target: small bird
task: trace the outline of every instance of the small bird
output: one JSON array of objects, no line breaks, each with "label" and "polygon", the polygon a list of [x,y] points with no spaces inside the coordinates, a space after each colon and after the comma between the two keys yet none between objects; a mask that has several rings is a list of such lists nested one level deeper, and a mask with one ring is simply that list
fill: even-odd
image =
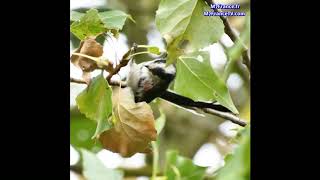
[{"label": "small bird", "polygon": [[127,85],[133,90],[136,102],[144,101],[148,103],[154,99],[161,96],[161,94],[165,92],[169,85],[174,79],[176,74],[176,69],[175,65],[170,65],[166,67],[166,60],[162,58],[159,58],[152,61],[145,62],[138,64],[135,63],[134,60],[131,60],[130,65],[130,69],[127,81]]},{"label": "small bird", "polygon": [[211,103],[198,101],[194,101],[191,99],[167,90],[170,84],[174,79],[176,75],[176,68],[174,64],[166,66],[166,58],[158,58],[151,61],[136,64],[132,58],[130,65],[130,70],[127,79],[127,84],[133,91],[135,98],[135,103],[144,101],[149,103],[156,98],[159,97],[166,100],[178,105],[183,106],[188,106],[200,108],[209,108],[225,112],[231,112],[230,110],[219,104],[216,104],[216,102]]}]

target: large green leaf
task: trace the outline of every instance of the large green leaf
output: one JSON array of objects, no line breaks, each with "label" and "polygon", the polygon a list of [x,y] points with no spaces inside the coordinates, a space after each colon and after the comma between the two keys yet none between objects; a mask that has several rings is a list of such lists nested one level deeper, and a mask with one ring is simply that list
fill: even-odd
[{"label": "large green leaf", "polygon": [[117,170],[106,168],[101,161],[97,158],[95,154],[88,151],[84,149],[81,149],[82,161],[83,169],[83,173],[84,177],[88,180],[122,180],[123,178],[123,172]]},{"label": "large green leaf", "polygon": [[[84,40],[86,37],[93,36],[95,37],[101,33],[106,31],[104,24],[101,20],[96,9],[91,9],[87,11],[85,15],[80,18],[79,20],[75,21],[71,24],[71,32],[81,40]],[[70,18],[78,18],[79,16],[79,14],[76,15]]]},{"label": "large green leaf", "polygon": [[105,79],[102,74],[92,79],[90,85],[79,94],[76,99],[77,104],[79,109],[81,113],[85,114],[87,118],[94,120],[98,123],[97,129],[95,134],[94,137],[99,134],[108,129],[111,128],[111,123],[109,123],[108,118],[111,116],[112,112],[112,90]]},{"label": "large green leaf", "polygon": [[228,90],[225,84],[215,72],[210,64],[210,58],[208,52],[199,52],[188,55],[180,57],[177,62],[177,75],[174,86],[174,90],[180,94],[184,96],[188,97],[196,101],[210,101],[217,100],[221,104],[229,109],[235,113],[239,113],[234,105]]},{"label": "large green leaf", "polygon": [[225,161],[225,166],[220,169],[217,173],[216,180],[235,180],[233,179],[242,180],[249,180],[250,178],[250,127],[248,126],[242,134],[240,138],[239,145],[235,150],[234,154],[226,156]]},{"label": "large green leaf", "polygon": [[177,151],[167,151],[166,154],[166,158],[165,175],[167,176],[167,180],[174,180],[178,179],[178,180],[182,179],[189,180],[200,180],[204,178],[206,168],[205,167],[201,167],[194,164],[193,164],[192,160],[189,159],[181,156],[179,156]]},{"label": "large green leaf", "polygon": [[170,63],[174,62],[178,56],[186,52],[187,51],[191,52],[199,49],[209,45],[218,41],[223,33],[224,31],[224,26],[222,21],[219,17],[215,16],[207,17],[209,16],[203,16],[203,11],[210,11],[210,8],[206,5],[204,1],[200,0],[161,0],[159,7],[156,13],[156,23],[157,27],[164,38],[165,38],[168,45],[168,58],[167,62]]},{"label": "large green leaf", "polygon": [[108,11],[99,13],[99,16],[104,24],[105,27],[109,29],[121,30],[127,18],[132,19],[130,20],[134,21],[131,16],[121,11],[117,10],[110,10],[112,11]]},{"label": "large green leaf", "polygon": [[78,113],[72,113],[71,111],[70,118],[70,143],[76,148],[84,148],[94,152],[97,152],[102,149],[102,147],[99,141],[95,141],[91,139],[91,138],[95,131],[97,125],[98,124],[93,121],[87,118],[82,114]]}]

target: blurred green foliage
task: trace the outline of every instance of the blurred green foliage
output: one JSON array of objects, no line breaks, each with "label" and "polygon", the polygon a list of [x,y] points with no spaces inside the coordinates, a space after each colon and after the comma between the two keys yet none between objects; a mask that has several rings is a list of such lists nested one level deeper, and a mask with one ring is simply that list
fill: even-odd
[{"label": "blurred green foliage", "polygon": [[103,163],[97,158],[95,154],[87,150],[83,149],[81,149],[82,164],[83,170],[83,175],[86,179],[87,180],[122,180],[123,178],[123,172],[119,170],[110,169],[105,167]]},{"label": "blurred green foliage", "polygon": [[181,179],[188,180],[200,180],[204,178],[205,172],[206,167],[201,167],[194,164],[193,164],[192,160],[182,156],[179,156],[177,151],[167,151],[166,156],[166,161],[165,174],[167,178],[167,180],[183,180]]},{"label": "blurred green foliage", "polygon": [[94,152],[97,152],[102,149],[102,147],[99,141],[90,139],[95,132],[95,128],[96,130],[97,123],[87,118],[82,114],[78,112],[71,111],[70,118],[70,141],[71,145],[77,149],[80,148],[84,148]]},{"label": "blurred green foliage", "polygon": [[249,180],[250,178],[250,125],[243,130],[243,131],[239,133],[239,139],[238,146],[235,150],[233,154],[230,154],[225,157],[225,166],[218,171],[217,174],[217,178],[214,180]]}]

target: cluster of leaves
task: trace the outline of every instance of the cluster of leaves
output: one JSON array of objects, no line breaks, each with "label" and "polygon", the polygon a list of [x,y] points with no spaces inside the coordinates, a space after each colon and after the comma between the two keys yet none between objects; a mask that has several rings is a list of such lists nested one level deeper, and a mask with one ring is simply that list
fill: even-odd
[{"label": "cluster of leaves", "polygon": [[[93,70],[100,69],[109,71],[113,70],[112,65],[108,60],[102,59],[103,50],[102,46],[95,39],[99,34],[107,33],[116,36],[123,26],[127,18],[133,20],[130,15],[116,10],[104,12],[99,12],[94,9],[90,9],[85,13],[71,12],[71,32],[81,40],[80,46],[71,57],[71,62],[82,70],[84,74],[83,78],[90,85],[77,96],[76,101],[79,110],[87,118],[96,121],[96,129],[93,135],[91,133],[92,139],[98,139],[103,148],[119,153],[123,156],[127,157],[139,152],[150,152],[150,142],[156,139],[156,130],[154,124],[154,119],[152,111],[150,107],[147,103],[135,103],[132,92],[127,88],[123,89],[119,88],[112,89],[108,82],[102,73],[91,80],[90,74]],[[150,46],[142,46],[152,53],[159,53],[158,49]]]},{"label": "cluster of leaves", "polygon": [[[151,123],[154,119],[149,105],[145,104],[141,105],[135,104],[129,91],[119,89],[118,98],[113,97],[112,92],[114,92],[102,74],[92,79],[84,73],[89,73],[98,68],[109,71],[112,70],[112,65],[109,61],[100,58],[103,53],[102,46],[93,39],[102,33],[111,32],[116,35],[122,28],[127,18],[132,20],[131,16],[123,12],[115,10],[104,12],[99,12],[95,9],[91,9],[85,13],[71,12],[71,32],[82,41],[79,48],[74,52],[82,54],[82,57],[77,54],[72,56],[71,61],[83,71],[86,82],[91,82],[88,86],[76,99],[79,110],[88,118],[97,121],[97,127],[93,138],[98,138],[102,143],[105,148],[119,153],[124,156],[130,156],[137,152],[148,152],[150,142],[156,138],[154,125]],[[177,58],[177,76],[175,81],[174,90],[178,93],[197,101],[217,101],[237,114],[238,112],[234,105],[225,82],[219,76],[213,69],[210,64],[210,57],[208,52],[202,51],[200,49],[213,43],[217,42],[224,31],[224,25],[219,17],[206,17],[202,15],[203,10],[208,10],[209,7],[202,0],[181,0],[177,1],[171,0],[166,1],[162,0],[156,13],[156,23],[159,30],[167,43],[168,63],[174,63]],[[149,52],[155,53],[159,53],[158,48],[145,46]],[[139,115],[142,112],[150,115],[139,117]],[[123,101],[124,97],[130,101]],[[132,139],[123,138],[127,136]]]},{"label": "cluster of leaves", "polygon": [[[166,153],[166,163],[164,172],[162,176],[157,176],[158,167],[157,166],[159,162],[157,158],[154,158],[153,163],[154,161],[153,168],[153,173],[152,180],[174,180],[178,179],[198,180],[202,179],[205,175],[205,167],[201,167],[194,164],[191,159],[184,157],[179,155],[177,151],[171,150]],[[106,180],[104,179],[113,180],[123,180],[123,172],[119,170],[111,169],[105,167],[101,161],[97,158],[95,154],[85,149],[80,149],[81,158],[81,162],[83,170],[83,175],[86,179],[91,180]],[[160,117],[157,118],[155,125],[156,129],[159,135],[166,122],[166,118],[162,111],[160,111],[161,113]],[[157,142],[153,142],[152,146],[154,149],[158,149],[158,140]],[[158,157],[158,152],[154,150],[154,157]]]},{"label": "cluster of leaves", "polygon": [[70,17],[72,22],[71,27],[71,32],[77,37],[81,40],[83,40],[87,38],[88,37],[95,37],[102,33],[106,32],[111,31],[117,35],[118,31],[122,29],[127,18],[132,19],[130,20],[134,21],[131,16],[121,11],[117,10],[113,10],[99,13],[96,9],[91,9],[85,13],[80,13],[75,11],[71,11]]},{"label": "cluster of leaves", "polygon": [[238,142],[238,146],[235,150],[234,153],[230,154],[225,157],[225,166],[216,172],[217,174],[215,178],[215,180],[235,180],[233,179],[242,180],[246,180],[250,179],[250,128],[249,126],[239,132],[239,134],[237,138]]},{"label": "cluster of leaves", "polygon": [[[154,153],[153,165],[152,180],[180,180],[184,179],[193,180],[200,180],[205,178],[215,180],[235,180],[233,179],[245,180],[250,179],[250,127],[241,130],[235,140],[238,141],[238,147],[230,154],[225,157],[225,165],[212,176],[206,174],[206,167],[195,165],[191,159],[182,156],[175,150],[170,150],[166,152],[165,167],[162,175],[157,177],[158,169],[158,153],[156,150]],[[123,172],[119,170],[111,169],[104,166],[102,162],[98,159],[94,153],[84,149],[80,149],[83,169],[83,176],[90,180],[92,179],[97,180],[102,180],[106,179],[115,180],[119,180],[123,179]],[[160,117],[156,121],[156,128],[158,133],[160,133],[166,123],[165,115],[161,112]],[[157,150],[158,142],[153,142],[153,148]]]},{"label": "cluster of leaves", "polygon": [[216,100],[224,106],[228,108],[234,113],[239,114],[233,103],[225,83],[212,68],[210,64],[210,57],[207,51],[201,51],[201,48],[203,48],[218,41],[224,32],[224,25],[221,19],[217,16],[208,18],[208,17],[203,16],[203,12],[211,8],[202,0],[162,0],[156,13],[156,24],[158,29],[166,41],[167,45],[168,56],[167,63],[177,63],[177,76],[175,82],[174,90],[178,93],[197,101],[212,101]]}]

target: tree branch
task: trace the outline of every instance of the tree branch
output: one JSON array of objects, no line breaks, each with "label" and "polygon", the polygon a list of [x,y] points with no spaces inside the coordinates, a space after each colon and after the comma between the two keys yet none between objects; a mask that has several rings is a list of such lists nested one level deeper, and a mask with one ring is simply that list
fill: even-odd
[{"label": "tree branch", "polygon": [[[111,79],[108,83],[109,85],[116,86],[120,86],[120,84],[122,88],[126,87],[127,86],[126,82],[120,81],[111,81]],[[84,80],[71,77],[70,78],[70,82],[73,83],[83,84],[87,84]]]},{"label": "tree branch", "polygon": [[110,72],[106,79],[107,79],[109,83],[113,75],[117,74],[120,70],[123,67],[127,65],[131,58],[131,56],[129,56],[133,53],[131,52],[135,52],[137,48],[137,44],[134,43],[132,47],[123,57],[120,61],[120,63],[115,67],[113,71]]},{"label": "tree branch", "polygon": [[230,121],[243,127],[247,125],[246,121],[241,119],[238,117],[230,113],[224,112],[219,111],[217,110],[206,108],[202,108],[201,110],[209,114],[211,114],[225,119],[230,120]]},{"label": "tree branch", "polygon": [[[243,63],[244,64],[246,65],[249,71],[251,71],[251,64],[250,59],[248,53],[248,48],[244,45],[240,39],[236,34],[231,27],[231,26],[227,18],[228,17],[220,16],[219,16],[223,22],[225,29],[224,29],[226,34],[228,35],[233,42],[240,41],[241,45],[244,50],[242,53]],[[205,0],[206,3],[211,7],[210,5],[213,4],[213,0]],[[217,9],[213,9],[214,12],[219,12],[219,10]]]},{"label": "tree branch", "polygon": [[191,109],[197,111],[201,110],[202,111],[209,114],[217,116],[230,121],[235,124],[237,124],[243,127],[245,127],[247,124],[246,120],[241,119],[238,117],[232,114],[233,113],[224,112],[217,110],[209,108],[201,108],[191,107],[183,106],[186,108]]},{"label": "tree branch", "polygon": [[71,170],[79,174],[82,174],[82,170],[83,170],[82,166],[78,164],[74,165],[70,165],[70,170]]},{"label": "tree branch", "polygon": [[81,84],[87,84],[84,80],[80,79],[75,79],[77,78],[70,77],[70,82]]}]

